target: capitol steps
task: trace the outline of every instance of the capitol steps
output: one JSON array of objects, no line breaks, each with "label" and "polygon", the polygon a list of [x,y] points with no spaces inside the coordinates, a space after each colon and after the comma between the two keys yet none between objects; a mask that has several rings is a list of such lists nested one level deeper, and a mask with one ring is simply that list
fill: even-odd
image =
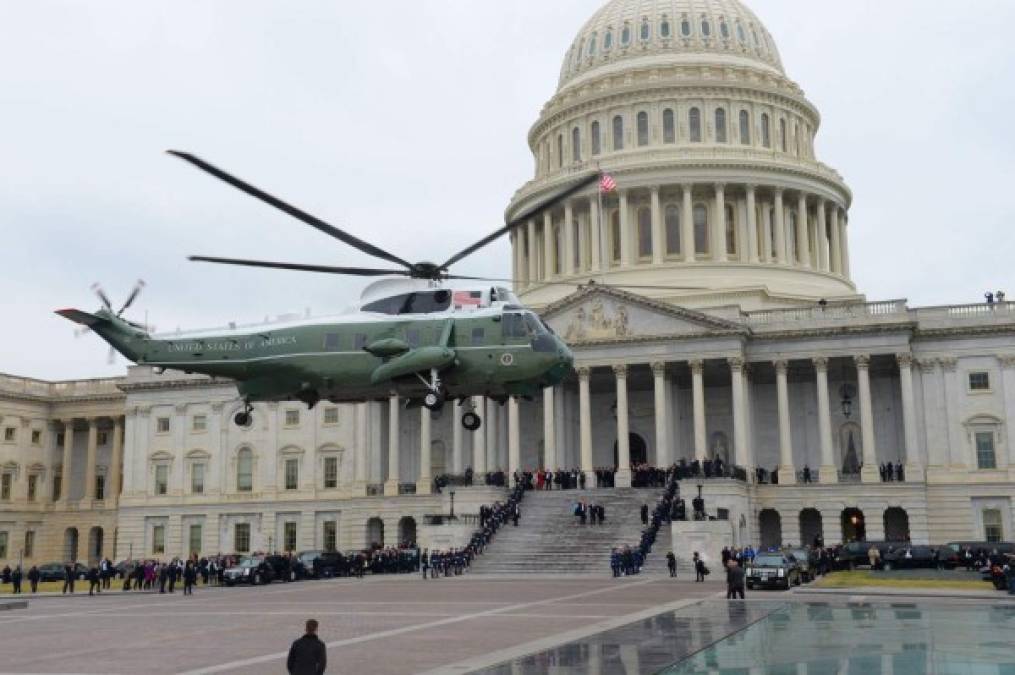
[{"label": "capitol steps", "polygon": [[[529,491],[521,503],[521,520],[517,528],[509,524],[501,528],[484,554],[474,561],[470,573],[480,575],[521,575],[556,574],[604,576],[610,574],[609,557],[611,548],[622,545],[637,545],[641,533],[640,506],[647,503],[651,510],[662,493],[660,489],[611,488],[605,489]],[[571,507],[578,500],[602,505],[606,512],[605,524],[579,526]],[[662,569],[667,569],[663,558]]]}]

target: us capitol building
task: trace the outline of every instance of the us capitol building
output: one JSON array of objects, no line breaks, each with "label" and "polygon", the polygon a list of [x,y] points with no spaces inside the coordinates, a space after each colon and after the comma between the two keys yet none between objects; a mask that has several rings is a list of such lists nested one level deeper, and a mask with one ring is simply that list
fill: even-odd
[{"label": "us capitol building", "polygon": [[[480,432],[466,432],[458,422],[463,406],[448,405],[438,417],[391,400],[349,405],[258,404],[249,430],[230,423],[240,404],[230,382],[133,366],[122,378],[54,383],[0,375],[0,562],[186,555],[266,549],[350,548],[417,537],[422,545],[449,544],[430,516],[449,512],[449,493],[433,494],[433,477],[443,473],[565,467],[594,468],[717,458],[747,468],[747,480],[706,480],[709,504],[721,507],[737,544],[809,543],[820,532],[826,542],[911,538],[914,543],[1012,539],[1015,451],[1007,425],[1015,422],[1015,304],[1006,303],[914,308],[901,299],[869,301],[852,282],[849,245],[851,193],[842,176],[814,156],[820,114],[785,72],[773,38],[752,12],[737,0],[610,0],[581,28],[564,57],[557,90],[528,134],[536,175],[517,192],[507,209],[510,217],[594,167],[614,177],[618,190],[602,197],[594,187],[523,226],[511,236],[515,291],[574,347],[577,372],[536,401],[475,401],[486,412]],[[494,488],[457,489],[461,513],[498,497]],[[883,482],[881,467],[889,462],[896,480]],[[630,472],[620,470],[617,484],[629,484]]]}]

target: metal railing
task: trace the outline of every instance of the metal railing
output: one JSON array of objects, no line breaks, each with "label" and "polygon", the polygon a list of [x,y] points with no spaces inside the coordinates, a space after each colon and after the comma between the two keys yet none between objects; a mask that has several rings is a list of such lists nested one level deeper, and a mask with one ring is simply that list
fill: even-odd
[{"label": "metal railing", "polygon": [[416,483],[399,483],[398,490],[398,495],[412,495],[416,494],[417,490]]}]

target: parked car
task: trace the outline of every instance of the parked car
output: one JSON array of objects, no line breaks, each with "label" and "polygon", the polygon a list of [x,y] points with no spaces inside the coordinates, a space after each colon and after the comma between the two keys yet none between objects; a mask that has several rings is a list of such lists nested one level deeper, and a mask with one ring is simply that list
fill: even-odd
[{"label": "parked car", "polygon": [[939,547],[922,545],[904,545],[896,548],[882,556],[882,561],[884,570],[921,568],[940,569],[944,564],[942,560],[948,557],[946,553],[939,554]]},{"label": "parked car", "polygon": [[308,550],[297,553],[296,558],[302,566],[304,573],[307,578],[316,578],[316,574],[314,572],[314,561],[322,554],[322,550]]},{"label": "parked car", "polygon": [[349,567],[349,559],[340,552],[326,552],[321,554],[314,560],[313,567],[314,576],[318,578],[328,578],[342,576],[348,576],[350,572]]},{"label": "parked car", "polygon": [[858,566],[869,566],[869,551],[872,545],[877,547],[883,560],[886,555],[898,547],[909,545],[905,542],[863,541],[856,541],[847,543],[840,547],[835,562],[836,569],[854,569]]},{"label": "parked car", "polygon": [[797,562],[800,568],[801,578],[802,582],[807,583],[815,579],[815,564],[811,552],[803,548],[788,548],[783,550],[783,553]]},{"label": "parked car", "polygon": [[60,563],[55,562],[51,563],[46,563],[38,566],[38,570],[40,574],[40,581],[63,581],[65,578],[64,564]]},{"label": "parked car", "polygon": [[276,554],[267,556],[266,560],[273,570],[275,580],[290,582],[304,579],[308,577],[307,571],[303,564],[298,558],[294,556]]},{"label": "parked car", "polygon": [[801,585],[801,570],[799,564],[793,557],[779,553],[763,553],[756,556],[746,569],[746,584],[748,589],[752,589],[756,586],[764,587],[768,586],[781,587],[788,590],[791,585],[796,586]]},{"label": "parked car", "polygon": [[252,585],[269,584],[274,578],[274,571],[272,565],[268,563],[266,556],[248,556],[240,559],[236,565],[225,570],[223,577],[227,587],[243,583]]},{"label": "parked car", "polygon": [[982,541],[957,541],[947,543],[942,549],[942,555],[945,559],[944,565],[948,568],[965,567],[965,561],[960,554],[968,547],[975,555],[980,551],[985,551],[989,553],[995,550],[1002,554],[1015,554],[1015,544],[1008,542],[997,542],[993,543]]}]

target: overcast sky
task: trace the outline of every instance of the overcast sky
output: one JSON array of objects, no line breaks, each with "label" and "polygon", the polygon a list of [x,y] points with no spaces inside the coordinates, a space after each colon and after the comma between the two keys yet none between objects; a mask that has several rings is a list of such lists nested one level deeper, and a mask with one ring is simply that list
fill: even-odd
[{"label": "overcast sky", "polygon": [[[105,364],[106,346],[95,336],[74,337],[73,326],[51,312],[62,307],[97,308],[88,286],[98,280],[118,303],[141,276],[149,287],[128,315],[166,330],[257,320],[310,307],[316,315],[340,311],[358,297],[361,281],[313,274],[221,268],[184,261],[192,253],[332,264],[371,264],[375,262],[162,153],[167,148],[187,149],[406,259],[441,259],[500,225],[507,200],[534,170],[525,135],[556,86],[561,60],[579,28],[601,0],[397,0],[393,2],[101,1],[0,1],[0,371],[54,380],[122,373],[126,363]],[[750,5],[772,32],[788,72],[822,113],[817,156],[842,173],[856,195],[851,214],[851,260],[857,287],[871,299],[908,298],[912,305],[976,302],[986,290],[1011,287],[1015,240],[1010,232],[1015,173],[1015,47],[1008,29],[1015,24],[1015,1],[977,0],[960,6],[935,0],[816,2],[812,0],[753,0]],[[509,275],[509,247],[503,240],[459,265],[459,274]]]}]

